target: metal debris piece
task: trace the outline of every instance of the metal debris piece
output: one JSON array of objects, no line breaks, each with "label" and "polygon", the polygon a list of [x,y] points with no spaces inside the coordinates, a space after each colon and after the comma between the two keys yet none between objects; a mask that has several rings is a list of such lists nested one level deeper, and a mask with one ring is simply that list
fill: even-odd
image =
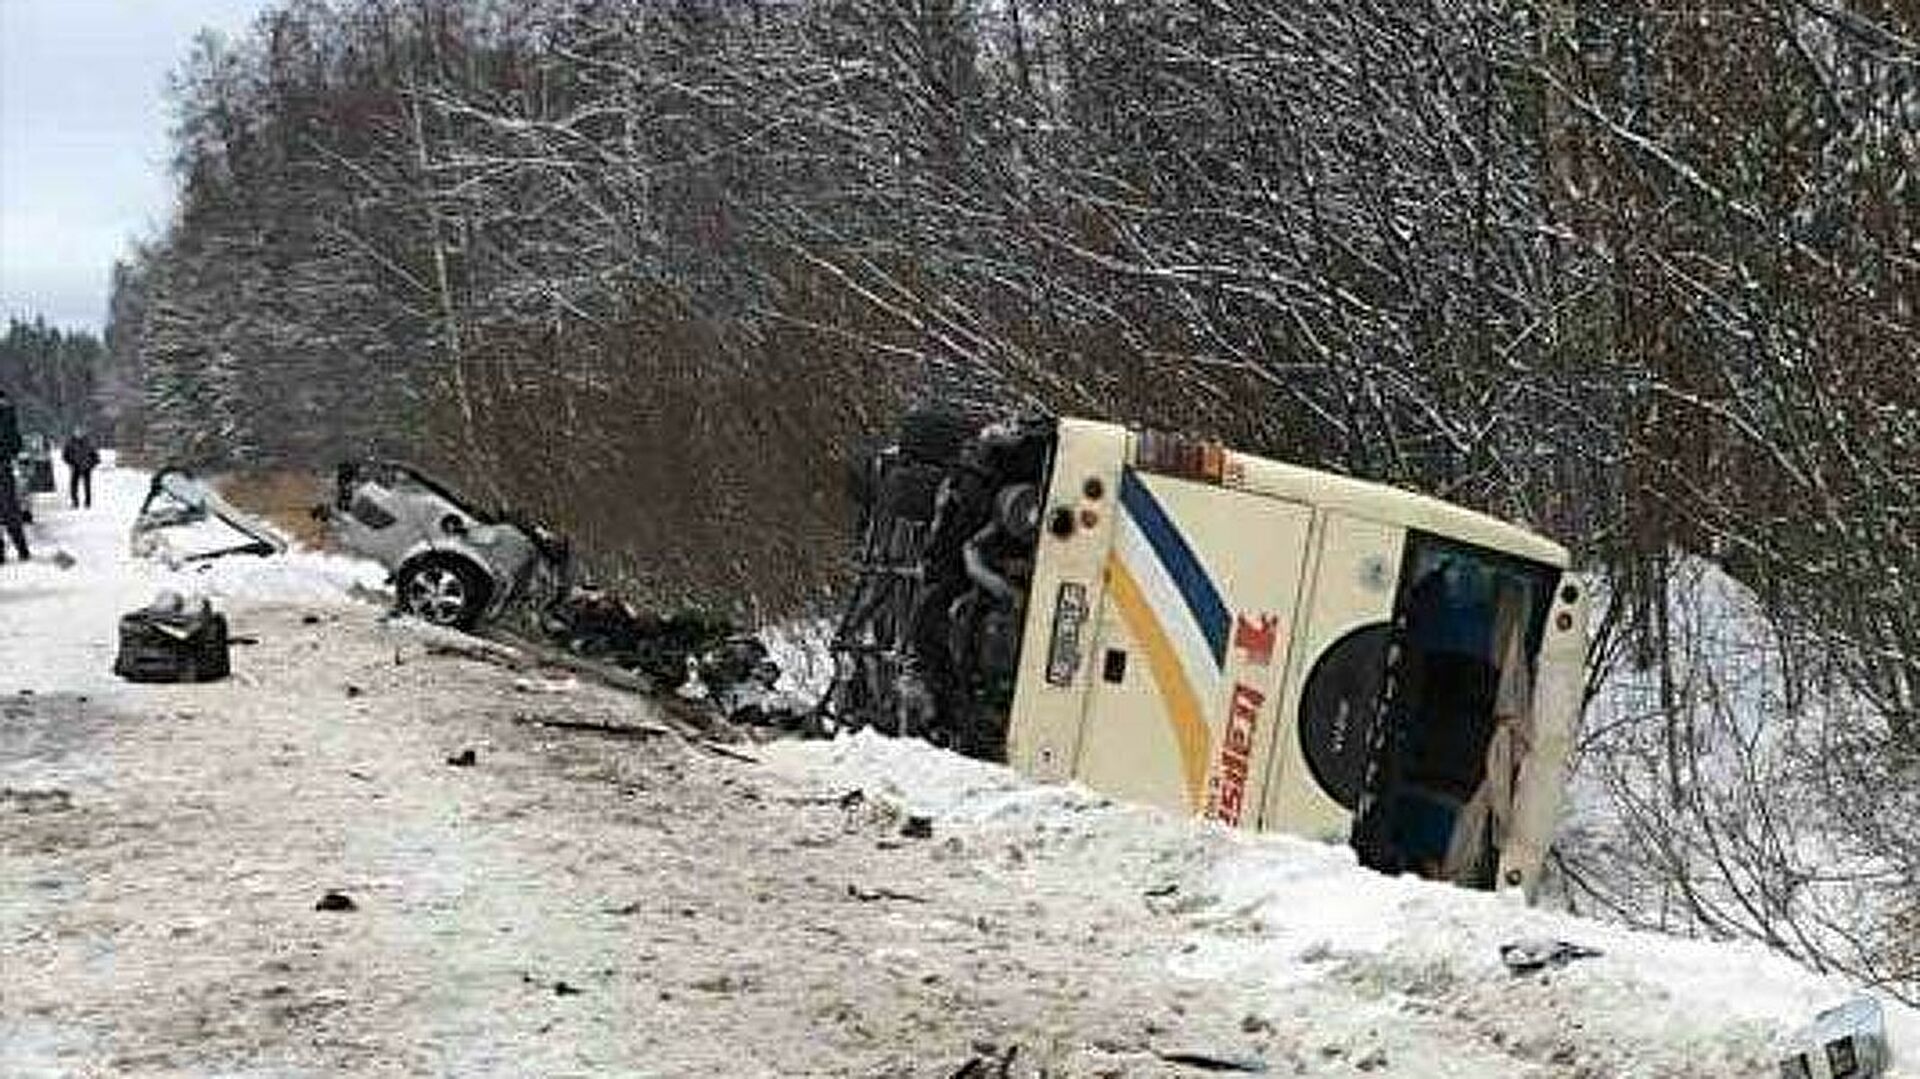
[{"label": "metal debris piece", "polygon": [[1499,951],[1502,962],[1515,975],[1531,974],[1550,967],[1558,968],[1578,959],[1593,958],[1602,955],[1599,950],[1565,941],[1541,939],[1528,939],[1501,944]]},{"label": "metal debris piece", "polygon": [[[132,529],[132,546],[136,555],[168,554],[179,562],[202,562],[238,554],[270,557],[285,552],[287,544],[266,522],[231,505],[209,486],[184,469],[168,465],[154,474]],[[238,535],[240,542],[200,551],[169,551],[167,530],[203,522],[212,518]]]},{"label": "metal debris piece", "polygon": [[1891,1057],[1882,1007],[1874,997],[1863,995],[1818,1014],[1813,1022],[1790,1039],[1787,1055],[1780,1060],[1780,1073],[1783,1079],[1876,1079],[1883,1075]]},{"label": "metal debris piece", "polygon": [[916,903],[925,903],[930,902],[925,897],[884,887],[867,888],[854,884],[848,884],[847,893],[851,898],[864,902],[870,902],[887,900]]},{"label": "metal debris piece", "polygon": [[1220,1073],[1265,1074],[1269,1069],[1265,1061],[1255,1057],[1234,1057],[1195,1051],[1156,1051],[1155,1056],[1165,1062],[1202,1071]]},{"label": "metal debris piece", "polygon": [[950,1075],[949,1079],[1010,1079],[1014,1062],[1019,1050],[1017,1044],[996,1055],[991,1047],[976,1047],[976,1054]]}]

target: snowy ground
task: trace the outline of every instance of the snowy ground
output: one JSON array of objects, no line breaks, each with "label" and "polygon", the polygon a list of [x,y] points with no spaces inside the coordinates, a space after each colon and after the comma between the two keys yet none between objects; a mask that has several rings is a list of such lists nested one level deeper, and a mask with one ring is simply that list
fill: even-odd
[{"label": "snowy ground", "polygon": [[[145,483],[138,473],[102,471],[97,509],[65,513],[43,499],[38,556],[65,549],[76,563],[0,566],[0,1074],[337,1075],[955,1076],[975,1057],[1014,1055],[1010,1076],[1201,1076],[1200,1058],[1284,1074],[1446,1076],[1748,1076],[1772,1074],[1772,1039],[1849,991],[1754,949],[1636,935],[1438,886],[1365,874],[1343,850],[1193,826],[920,747],[873,737],[761,746],[746,764],[671,735],[614,737],[544,724],[658,722],[649,704],[613,692],[434,653],[423,637],[346,595],[367,568],[310,554],[179,572],[128,558],[124,530]],[[107,674],[118,614],[184,582],[217,594],[254,645],[236,649],[234,679],[202,687],[128,687]],[[1499,965],[1498,944],[1527,935],[1566,938],[1606,953],[1544,974],[1513,978]],[[1893,1043],[1920,1055],[1920,1016],[1895,1011]],[[326,889],[350,895],[355,911],[315,910]],[[931,817],[931,837],[902,835],[909,814]]]}]

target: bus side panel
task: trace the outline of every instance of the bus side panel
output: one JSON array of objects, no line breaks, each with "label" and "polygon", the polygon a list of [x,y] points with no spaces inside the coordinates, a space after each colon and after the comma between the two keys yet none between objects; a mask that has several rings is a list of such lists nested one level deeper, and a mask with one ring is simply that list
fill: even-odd
[{"label": "bus side panel", "polygon": [[[1113,539],[1123,463],[1128,455],[1129,436],[1123,427],[1063,419],[1060,425],[1037,544],[1034,574],[1028,597],[1018,674],[1007,736],[1008,763],[1019,771],[1047,782],[1070,778],[1080,738],[1087,685],[1099,672],[1091,670],[1098,614],[1104,601],[1105,569]],[[1073,530],[1066,536],[1055,535],[1052,525],[1062,510],[1070,516]]]},{"label": "bus side panel", "polygon": [[1075,777],[1102,792],[1236,825],[1255,822],[1268,766],[1262,756],[1281,696],[1289,630],[1304,568],[1313,512],[1303,505],[1132,469],[1121,479],[1120,519],[1107,568],[1107,583]]},{"label": "bus side panel", "polygon": [[[1304,618],[1291,653],[1281,723],[1276,725],[1260,828],[1319,840],[1345,842],[1349,836],[1381,660],[1394,608],[1405,530],[1337,512],[1321,512],[1319,542]],[[1316,685],[1311,716],[1303,713],[1310,684]]]}]

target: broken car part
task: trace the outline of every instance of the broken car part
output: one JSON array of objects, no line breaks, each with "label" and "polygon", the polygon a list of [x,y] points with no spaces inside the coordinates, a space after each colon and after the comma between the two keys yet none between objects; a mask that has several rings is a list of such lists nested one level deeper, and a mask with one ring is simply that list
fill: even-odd
[{"label": "broken car part", "polygon": [[177,593],[161,592],[149,606],[122,616],[119,626],[119,648],[113,670],[116,675],[129,681],[148,683],[202,683],[226,678],[230,672],[228,623],[224,615],[214,611],[210,602],[203,598],[189,599]]},{"label": "broken car part", "polygon": [[[239,554],[267,557],[285,552],[287,543],[263,521],[232,506],[211,487],[181,467],[167,465],[153,475],[132,529],[132,547],[137,556],[163,553],[182,562],[204,561]],[[197,526],[216,524],[223,527],[201,531]]]},{"label": "broken car part", "polygon": [[1792,1038],[1780,1065],[1782,1079],[1877,1079],[1884,1074],[1890,1058],[1883,1011],[1878,1001],[1869,996],[1861,996],[1818,1014],[1812,1024]]},{"label": "broken car part", "polygon": [[1502,944],[1499,949],[1500,958],[1509,971],[1517,975],[1534,973],[1551,967],[1557,968],[1579,959],[1599,957],[1602,953],[1595,949],[1563,941],[1530,939]]}]

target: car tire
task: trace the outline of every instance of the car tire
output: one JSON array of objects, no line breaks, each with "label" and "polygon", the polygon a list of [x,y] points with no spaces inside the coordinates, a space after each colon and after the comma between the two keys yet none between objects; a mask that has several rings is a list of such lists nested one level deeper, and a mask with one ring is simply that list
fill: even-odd
[{"label": "car tire", "polygon": [[472,629],[486,609],[491,588],[485,574],[470,562],[459,557],[439,556],[421,558],[407,564],[396,574],[397,606],[402,612],[432,624],[462,630]]}]

